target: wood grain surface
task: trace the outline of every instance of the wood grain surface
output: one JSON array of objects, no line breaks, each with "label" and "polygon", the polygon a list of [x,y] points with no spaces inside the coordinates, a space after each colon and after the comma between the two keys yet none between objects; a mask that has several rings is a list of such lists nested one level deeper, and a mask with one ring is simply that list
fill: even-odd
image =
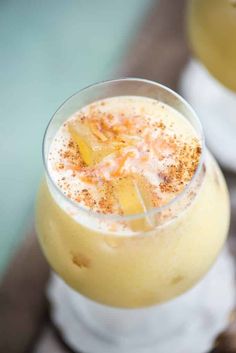
[{"label": "wood grain surface", "polygon": [[[49,314],[50,309],[45,294],[45,290],[49,276],[49,268],[42,254],[36,239],[36,235],[32,232],[26,236],[25,240],[13,258],[0,285],[0,353],[67,353],[72,352],[62,341],[50,321]],[[178,88],[178,77],[189,57],[189,53],[186,43],[184,27],[184,0],[160,0],[159,2],[154,1],[149,13],[142,23],[136,36],[132,41],[127,52],[124,56],[120,66],[117,70],[116,76],[129,76],[146,78],[158,81],[174,89]],[[235,317],[234,314],[227,330],[220,334],[213,345],[214,347],[211,353],[236,353],[236,324]],[[234,256],[236,255],[236,175],[225,173],[229,184],[232,204],[232,218],[229,243]]]}]

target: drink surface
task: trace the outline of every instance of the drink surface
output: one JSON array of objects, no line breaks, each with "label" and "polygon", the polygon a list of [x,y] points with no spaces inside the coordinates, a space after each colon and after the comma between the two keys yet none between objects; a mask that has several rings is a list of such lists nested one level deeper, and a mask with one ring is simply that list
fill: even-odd
[{"label": "drink surface", "polygon": [[[111,214],[124,216],[146,212],[156,207],[164,206],[182,191],[195,173],[201,154],[201,143],[193,127],[182,115],[168,105],[150,98],[125,96],[111,98],[96,102],[84,108],[68,119],[58,131],[51,145],[48,158],[49,171],[57,185],[67,197],[82,207],[105,215]],[[133,231],[139,230],[137,222],[128,223]],[[147,219],[147,224],[152,222]],[[76,212],[73,213],[76,218]]]},{"label": "drink surface", "polygon": [[[227,233],[229,218],[229,203],[227,189],[222,175],[214,159],[208,153],[200,171],[191,188],[166,209],[155,212],[149,220],[149,213],[155,202],[161,207],[175,198],[190,181],[198,165],[201,152],[201,142],[193,128],[182,115],[167,105],[144,97],[118,97],[96,103],[92,107],[98,117],[97,105],[112,110],[114,116],[120,116],[120,107],[125,108],[125,115],[112,127],[124,128],[125,142],[114,151],[114,140],[107,127],[102,130],[96,124],[90,127],[102,142],[94,138],[81,124],[81,116],[87,116],[88,107],[66,120],[64,125],[58,130],[48,155],[48,167],[52,178],[67,198],[59,194],[50,180],[45,181],[40,188],[36,214],[36,227],[43,250],[53,269],[73,288],[82,294],[98,302],[111,306],[131,308],[144,307],[160,303],[175,297],[190,288],[203,276],[213,263],[224,242]],[[108,209],[99,203],[103,189],[110,182],[113,186],[111,192],[108,186],[108,200],[115,195],[112,207]],[[138,219],[125,221],[113,220],[106,222],[102,219],[109,215],[127,217],[131,213],[142,213]],[[120,155],[124,155],[133,152],[124,162],[120,163]],[[105,150],[99,147],[105,143],[109,134],[109,142]],[[89,192],[93,204],[85,204]],[[108,168],[98,167],[108,162],[112,164]],[[99,115],[99,122],[103,121],[104,114]],[[131,138],[135,140],[133,144],[126,144]],[[156,192],[150,193],[150,183]],[[81,200],[81,194],[85,193],[85,197]],[[73,193],[79,189],[78,195]],[[70,150],[68,160],[68,145]],[[66,185],[60,184],[66,180]]]},{"label": "drink surface", "polygon": [[224,85],[234,91],[236,91],[236,48],[235,44],[236,32],[236,2],[233,0],[190,0],[188,6],[187,20],[189,37],[192,48],[196,55],[212,74],[217,79]]}]

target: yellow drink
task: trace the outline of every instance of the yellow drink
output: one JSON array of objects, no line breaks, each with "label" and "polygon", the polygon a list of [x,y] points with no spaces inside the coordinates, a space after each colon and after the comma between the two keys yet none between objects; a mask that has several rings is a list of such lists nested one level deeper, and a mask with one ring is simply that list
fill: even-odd
[{"label": "yellow drink", "polygon": [[229,213],[229,202],[225,182],[217,166],[210,156],[207,169],[203,184],[195,201],[184,213],[167,225],[156,230],[151,234],[128,237],[110,236],[90,230],[75,222],[53,199],[45,183],[41,186],[37,208],[37,230],[40,235],[40,241],[46,256],[53,269],[74,289],[94,300],[108,305],[122,307],[141,307],[156,304],[175,297],[193,286],[211,266],[224,242],[228,227]]},{"label": "yellow drink", "polygon": [[[86,150],[86,166],[80,164],[82,169],[74,168],[72,172],[56,170],[56,178],[52,178],[53,168],[49,168],[50,177],[41,185],[37,203],[36,226],[42,248],[51,266],[65,281],[70,286],[83,295],[97,302],[112,306],[130,308],[144,307],[164,302],[181,294],[194,285],[208,270],[214,261],[224,242],[227,233],[229,220],[229,199],[224,179],[213,157],[206,153],[205,160],[197,159],[193,151],[201,149],[196,141],[200,137],[187,120],[194,113],[189,108],[180,113],[166,104],[157,104],[145,96],[130,100],[126,110],[135,110],[142,122],[147,114],[152,115],[151,122],[159,119],[159,126],[162,130],[163,124],[170,125],[169,133],[181,144],[185,140],[185,148],[173,150],[173,138],[167,141],[163,132],[157,140],[159,148],[156,158],[159,162],[155,164],[155,160],[151,159],[151,164],[146,164],[146,168],[162,168],[159,182],[153,181],[159,191],[158,198],[159,208],[155,209],[154,201],[149,196],[149,188],[143,187],[139,178],[135,181],[136,189],[132,189],[131,177],[127,175],[127,170],[135,171],[135,176],[140,169],[141,160],[136,161],[137,153],[133,152],[127,164],[122,164],[122,178],[117,178],[117,165],[113,174],[114,160],[120,160],[123,150],[135,148],[126,145],[118,154],[109,154],[105,161],[110,161],[109,167],[112,171],[105,183],[113,183],[117,202],[108,213],[97,213],[89,196],[90,203],[86,205],[87,209],[81,204],[75,204],[74,193],[80,186],[81,180],[76,188],[70,186],[71,175],[76,172],[93,171],[93,178],[99,173],[99,179],[104,162],[93,162],[88,151],[95,148],[88,139]],[[177,170],[177,177],[181,170],[179,166],[183,164],[182,180],[168,179],[164,172]],[[166,91],[166,102],[174,105],[177,101],[177,96],[172,100],[172,93]],[[113,99],[111,106],[118,105],[129,99],[120,97],[118,101]],[[177,152],[181,150],[187,153],[173,162]],[[189,176],[186,170],[197,161],[196,165]],[[84,146],[78,139],[80,159]],[[143,176],[150,177],[149,173],[143,167]],[[143,163],[148,163],[149,149]],[[148,129],[145,125],[139,136]],[[66,198],[62,193],[66,193],[69,184],[69,191]],[[137,146],[141,150],[143,158],[142,144]],[[133,129],[131,125],[126,135]],[[71,116],[67,115],[61,123]],[[60,184],[58,180],[63,180],[64,184]],[[61,190],[56,189],[56,182]],[[110,138],[109,146],[113,146]],[[167,165],[172,161],[171,168]],[[127,190],[126,196],[124,190],[126,186]],[[171,142],[171,149],[167,142]],[[123,182],[127,177],[127,184]],[[180,184],[182,189],[177,189]],[[51,150],[47,148],[46,153]],[[186,114],[187,119],[182,114]]]},{"label": "yellow drink", "polygon": [[191,45],[195,54],[211,73],[217,79],[224,85],[234,91],[236,91],[236,47],[235,43],[236,37],[236,2],[233,0],[189,0],[187,18],[188,32]]}]

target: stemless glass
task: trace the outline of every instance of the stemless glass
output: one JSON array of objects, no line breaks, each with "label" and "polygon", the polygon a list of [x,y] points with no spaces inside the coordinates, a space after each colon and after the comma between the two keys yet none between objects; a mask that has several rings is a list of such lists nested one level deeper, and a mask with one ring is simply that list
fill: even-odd
[{"label": "stemless glass", "polygon": [[[54,305],[53,317],[63,334],[66,341],[75,349],[91,353],[114,353],[121,352],[125,353],[162,351],[162,353],[171,351],[170,343],[174,337],[178,341],[180,327],[187,323],[194,311],[194,318],[199,307],[204,306],[204,293],[210,290],[206,279],[215,275],[221,265],[215,265],[200,284],[184,295],[166,304],[160,304],[178,296],[195,285],[211,267],[224,243],[229,223],[229,202],[227,188],[221,172],[216,162],[206,149],[200,123],[194,111],[180,96],[171,90],[157,83],[140,79],[120,79],[100,83],[81,90],[64,102],[51,119],[46,131],[43,144],[43,155],[45,174],[38,196],[36,214],[36,228],[43,251],[52,268],[64,281],[55,275],[48,292]],[[59,127],[73,114],[86,105],[98,100],[110,97],[124,95],[150,97],[165,103],[177,110],[191,123],[198,135],[202,145],[202,152],[198,167],[192,179],[182,192],[175,197],[170,203],[160,208],[151,209],[146,213],[126,216],[101,214],[87,210],[67,198],[54,182],[48,168],[47,161],[50,145]],[[104,232],[108,225],[148,217],[153,219],[153,229],[122,235],[114,231]],[[209,336],[206,343],[203,339],[204,350],[209,344]],[[202,334],[206,328],[203,324],[202,329],[196,328]],[[179,347],[174,352],[182,352],[183,347]],[[210,338],[216,333],[213,329]],[[193,329],[195,337],[199,337]]]},{"label": "stemless glass", "polygon": [[235,137],[236,125],[235,113],[236,107],[236,47],[235,43],[236,33],[236,0],[187,0],[186,23],[186,27],[190,46],[196,59],[190,61],[183,72],[180,86],[182,94],[193,106],[201,116],[209,147],[213,150],[220,163],[229,169],[236,171],[236,141]]}]

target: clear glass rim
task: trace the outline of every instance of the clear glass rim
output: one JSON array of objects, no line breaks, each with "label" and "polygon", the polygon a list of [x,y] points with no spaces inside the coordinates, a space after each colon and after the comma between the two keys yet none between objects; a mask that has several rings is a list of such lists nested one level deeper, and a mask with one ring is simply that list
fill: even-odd
[{"label": "clear glass rim", "polygon": [[[46,172],[46,175],[55,189],[60,195],[67,202],[80,211],[89,216],[99,218],[102,220],[124,221],[128,221],[146,217],[158,213],[160,213],[171,207],[174,204],[180,201],[184,197],[191,186],[197,178],[201,171],[203,163],[205,159],[206,146],[205,145],[205,137],[203,132],[202,125],[196,113],[189,103],[177,93],[171,89],[157,82],[145,79],[129,77],[122,78],[109,80],[100,81],[96,83],[87,86],[81,89],[73,94],[69,97],[60,105],[52,116],[47,126],[43,137],[42,152],[44,168]],[[196,122],[198,126],[199,132],[199,139],[201,143],[201,153],[198,165],[195,172],[190,180],[185,186],[182,191],[178,194],[166,204],[160,207],[156,207],[149,210],[145,212],[134,214],[129,215],[107,214],[100,213],[86,208],[80,205],[66,196],[54,181],[50,173],[48,168],[46,148],[46,141],[48,136],[48,132],[50,127],[57,115],[61,108],[67,103],[74,97],[85,91],[90,88],[95,87],[103,86],[105,84],[110,84],[118,82],[129,82],[127,81],[137,82],[141,82],[156,86],[169,93],[174,96],[190,111]]]}]

